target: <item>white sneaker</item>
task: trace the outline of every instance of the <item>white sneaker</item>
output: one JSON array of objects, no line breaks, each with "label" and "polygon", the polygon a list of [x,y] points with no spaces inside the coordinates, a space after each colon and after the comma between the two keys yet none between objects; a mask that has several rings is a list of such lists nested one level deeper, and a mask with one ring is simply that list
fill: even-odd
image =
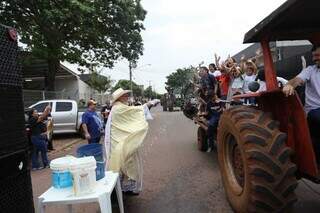
[{"label": "white sneaker", "polygon": [[207,151],[207,153],[211,152],[212,150],[212,148],[210,146]]}]

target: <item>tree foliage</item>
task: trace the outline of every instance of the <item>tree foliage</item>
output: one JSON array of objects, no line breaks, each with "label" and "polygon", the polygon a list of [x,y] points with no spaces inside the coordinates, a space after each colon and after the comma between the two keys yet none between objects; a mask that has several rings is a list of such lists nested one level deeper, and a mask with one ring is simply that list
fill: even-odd
[{"label": "tree foliage", "polygon": [[18,31],[21,38],[21,42],[27,45],[27,50],[31,51],[34,56],[48,60],[49,72],[47,77],[50,84],[46,88],[53,91],[55,75],[59,67],[59,61],[66,61],[84,66],[98,65],[108,67],[112,67],[116,60],[123,57],[130,61],[135,62],[143,52],[143,45],[142,38],[140,33],[144,28],[142,23],[145,18],[146,12],[142,7],[139,0],[95,0],[93,1],[83,0],[0,0],[0,19],[3,24],[15,27]]},{"label": "tree foliage", "polygon": [[160,95],[154,91],[153,91],[151,86],[147,87],[144,91],[144,97],[151,99],[160,98]]},{"label": "tree foliage", "polygon": [[[121,88],[125,90],[130,90],[130,82],[131,81],[127,80],[122,79],[124,80],[119,80],[116,84],[112,89],[112,93],[113,92],[119,88]],[[132,85],[133,95],[137,97],[140,96],[142,96],[143,88],[138,85],[134,82],[132,82]]]},{"label": "tree foliage", "polygon": [[168,76],[167,77],[166,86],[174,91],[175,94],[180,94],[183,99],[186,95],[188,88],[190,84],[190,80],[191,80],[195,72],[196,68],[191,66],[188,68],[180,68],[175,71]]},{"label": "tree foliage", "polygon": [[102,75],[101,74],[97,72],[94,72],[90,74],[90,77],[88,82],[89,86],[96,90],[100,92],[104,92],[108,90],[111,86],[112,81],[109,77]]}]

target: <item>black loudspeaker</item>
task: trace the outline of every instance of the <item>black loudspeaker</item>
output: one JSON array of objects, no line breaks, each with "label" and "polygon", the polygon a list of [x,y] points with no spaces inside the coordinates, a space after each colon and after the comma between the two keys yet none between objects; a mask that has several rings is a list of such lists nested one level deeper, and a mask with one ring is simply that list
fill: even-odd
[{"label": "black loudspeaker", "polygon": [[22,98],[22,91],[21,87],[8,86],[4,86],[0,84],[0,143],[0,157],[21,150],[26,149],[28,145],[25,138],[25,130],[24,125],[25,122],[23,105]]},{"label": "black loudspeaker", "polygon": [[25,123],[22,92],[22,79],[21,68],[18,62],[18,55],[17,36],[16,31],[12,28],[0,25],[0,167],[1,171],[0,176],[0,213],[33,213],[34,211],[31,180],[28,155],[28,144],[26,139],[24,123]]},{"label": "black loudspeaker", "polygon": [[29,166],[28,153],[27,151],[23,151],[12,154],[13,155],[8,155],[4,158],[0,159],[0,166],[1,170],[0,177],[0,213],[29,213],[34,212],[33,202],[32,189],[31,179]]},{"label": "black loudspeaker", "polygon": [[4,26],[0,24],[0,80],[0,85],[5,86],[3,85],[21,87],[22,85],[22,79],[21,66],[18,65],[18,57],[17,34],[15,30],[15,29],[8,27]]}]

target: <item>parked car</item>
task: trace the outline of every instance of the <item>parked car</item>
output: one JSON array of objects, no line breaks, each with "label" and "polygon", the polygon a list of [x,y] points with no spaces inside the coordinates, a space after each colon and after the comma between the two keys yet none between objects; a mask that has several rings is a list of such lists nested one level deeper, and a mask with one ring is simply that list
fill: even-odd
[{"label": "parked car", "polygon": [[[73,100],[65,100],[61,99],[63,100],[48,100],[40,101],[35,104],[32,105],[28,108],[34,108],[39,112],[43,112],[46,106],[50,105],[52,109],[51,111],[51,115],[54,121],[53,126],[53,134],[68,133],[81,133],[81,127],[80,129],[82,114],[85,112],[86,108],[79,108],[77,102]],[[101,116],[100,111],[101,110],[97,109],[97,113]]]}]

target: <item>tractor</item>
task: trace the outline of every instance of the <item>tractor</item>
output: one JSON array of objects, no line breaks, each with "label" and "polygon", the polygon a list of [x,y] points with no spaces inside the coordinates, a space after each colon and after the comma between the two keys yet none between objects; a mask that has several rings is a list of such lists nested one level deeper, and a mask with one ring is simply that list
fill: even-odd
[{"label": "tractor", "polygon": [[297,93],[289,97],[285,97],[276,80],[276,73],[269,44],[270,41],[308,40],[314,44],[320,44],[320,2],[316,0],[288,0],[270,15],[245,34],[244,43],[260,42],[263,51],[265,75],[267,91],[241,95],[236,98],[256,97],[257,106],[240,106],[232,107],[223,112],[219,122],[217,139],[218,159],[223,183],[227,198],[233,209],[237,212],[289,212],[297,200],[295,192],[299,179],[304,178],[320,184],[319,172],[313,145],[303,104]]}]

